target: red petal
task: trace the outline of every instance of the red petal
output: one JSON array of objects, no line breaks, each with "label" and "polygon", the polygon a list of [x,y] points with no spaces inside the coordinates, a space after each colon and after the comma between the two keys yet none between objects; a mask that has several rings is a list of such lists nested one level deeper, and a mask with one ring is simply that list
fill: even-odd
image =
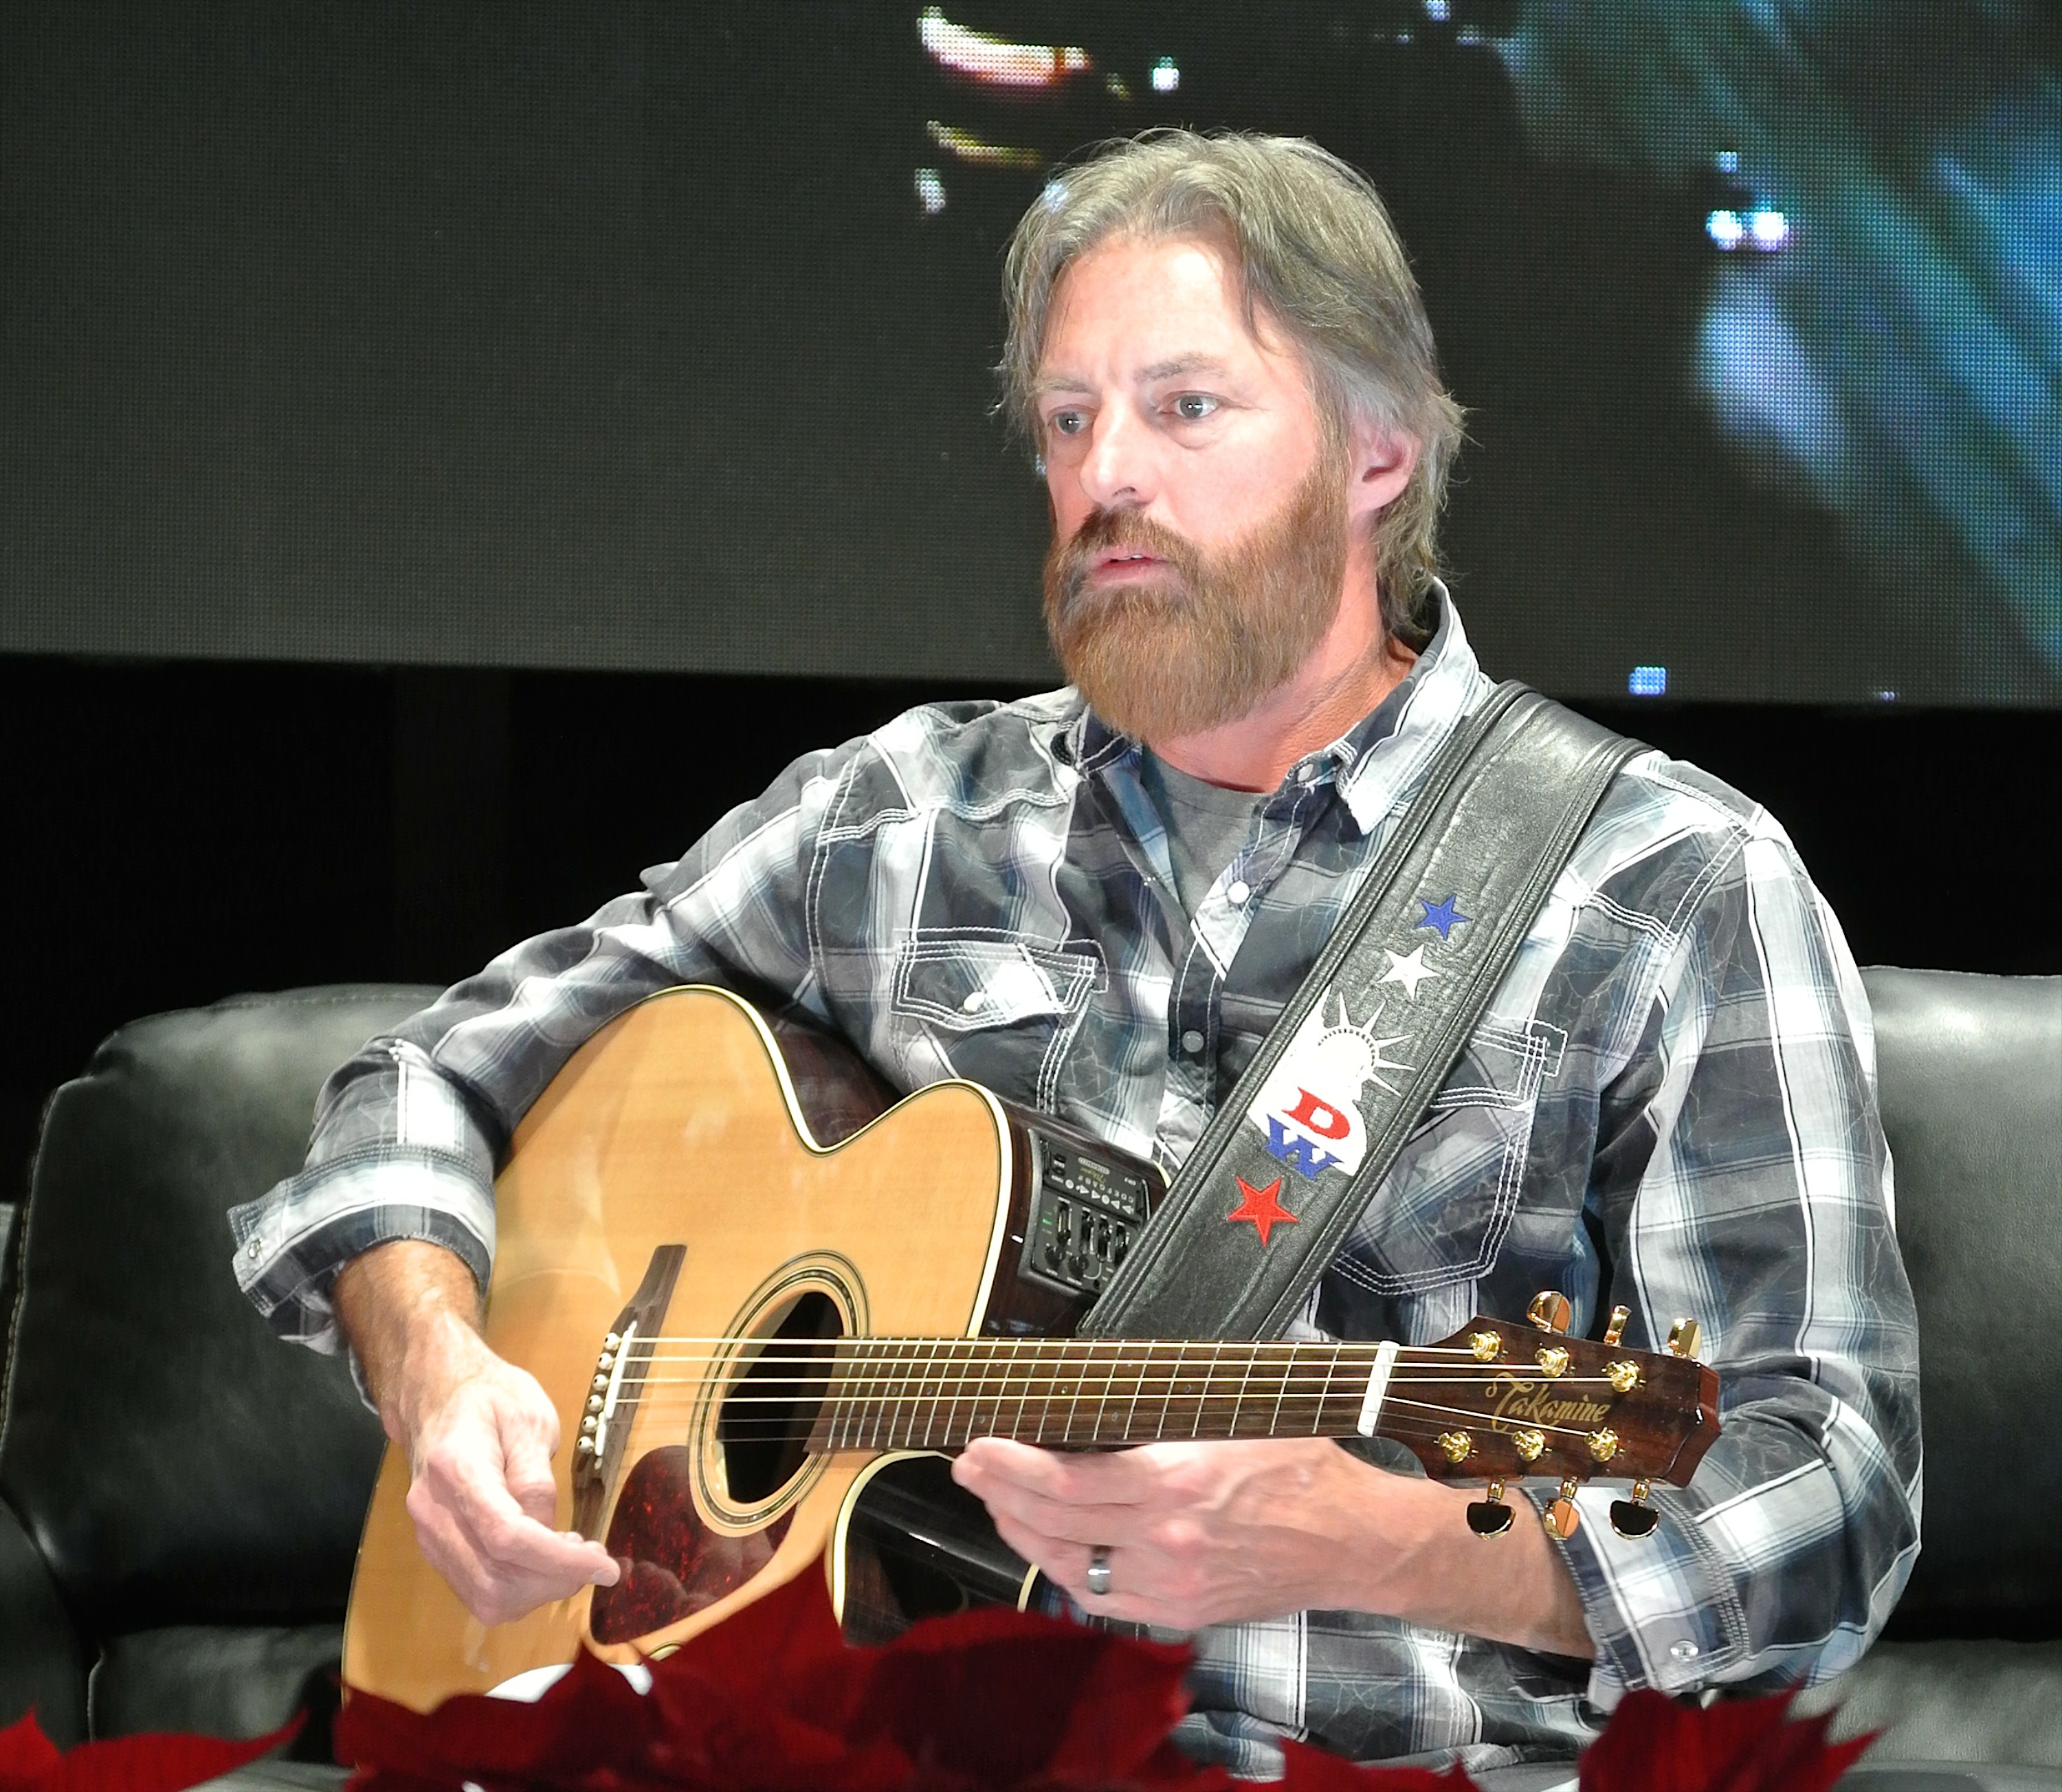
[{"label": "red petal", "polygon": [[269,1752],[299,1732],[304,1719],[297,1716],[291,1723],[267,1735],[244,1741],[181,1734],[141,1734],[86,1743],[69,1751],[38,1781],[39,1792],[179,1792],[231,1770]]},{"label": "red petal", "polygon": [[1581,1792],[1824,1792],[1867,1746],[1873,1736],[1830,1747],[1824,1742],[1827,1717],[1791,1724],[1786,1717],[1794,1694],[1718,1702],[1706,1709],[1679,1704],[1650,1689],[1627,1694],[1601,1737],[1583,1757],[1579,1771]]},{"label": "red petal", "polygon": [[351,1692],[335,1723],[335,1749],[339,1759],[380,1772],[379,1783],[399,1792],[391,1775],[443,1786],[503,1780],[571,1786],[596,1775],[635,1770],[658,1725],[653,1709],[615,1669],[584,1654],[566,1674],[533,1704],[468,1694],[454,1695],[427,1715],[365,1693]]},{"label": "red petal", "polygon": [[42,1733],[33,1710],[13,1724],[0,1730],[0,1792],[26,1792],[26,1789],[34,1786],[61,1758],[61,1752]]}]

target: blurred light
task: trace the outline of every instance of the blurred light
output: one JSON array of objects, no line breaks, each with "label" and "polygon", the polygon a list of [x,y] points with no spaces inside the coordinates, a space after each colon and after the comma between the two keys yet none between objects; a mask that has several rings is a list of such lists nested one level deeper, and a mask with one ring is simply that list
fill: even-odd
[{"label": "blurred light", "polygon": [[1085,71],[1091,65],[1086,51],[1078,47],[1012,43],[947,20],[940,8],[931,6],[919,14],[919,35],[925,49],[939,64],[977,81],[1001,86],[1041,86],[1053,85],[1069,75]]},{"label": "blurred light", "polygon": [[1063,181],[1055,178],[1047,182],[1041,192],[1041,202],[1048,211],[1057,213],[1065,205],[1069,196],[1068,190]]},{"label": "blurred light", "polygon": [[1667,674],[1665,667],[1653,665],[1639,665],[1631,669],[1627,684],[1628,694],[1636,696],[1662,696],[1667,693]]},{"label": "blurred light", "polygon": [[1130,89],[1121,74],[1113,70],[1106,73],[1105,79],[1105,90],[1111,97],[1128,103],[1133,97]]},{"label": "blurred light", "polygon": [[1153,65],[1150,76],[1152,86],[1156,92],[1165,94],[1176,91],[1179,86],[1180,73],[1177,66],[1171,57],[1162,57]]},{"label": "blurred light", "polygon": [[932,119],[926,126],[933,143],[957,158],[976,165],[1037,170],[1043,166],[1045,158],[1036,149],[995,144],[976,137],[969,133]]},{"label": "blurred light", "polygon": [[1720,249],[1729,251],[1737,247],[1745,235],[1745,227],[1738,213],[1730,209],[1719,209],[1711,211],[1707,218],[1706,229],[1710,239]]},{"label": "blurred light", "polygon": [[1427,18],[1436,23],[1446,23],[1450,15],[1450,0],[1425,0],[1425,10]]},{"label": "blurred light", "polygon": [[1880,702],[1892,703],[1898,700],[1899,692],[1892,689],[1884,689],[1876,692],[1876,696]]},{"label": "blurred light", "polygon": [[935,215],[945,208],[945,194],[941,176],[937,170],[931,168],[919,168],[914,172],[915,187],[919,201],[926,215]]},{"label": "blurred light", "polygon": [[1781,248],[1788,240],[1791,231],[1787,218],[1781,211],[1762,208],[1750,214],[1748,228],[1756,247],[1764,251],[1773,251]]},{"label": "blurred light", "polygon": [[1717,170],[1719,173],[1729,175],[1738,173],[1739,158],[1736,151],[1728,149],[1719,152],[1715,158]]}]

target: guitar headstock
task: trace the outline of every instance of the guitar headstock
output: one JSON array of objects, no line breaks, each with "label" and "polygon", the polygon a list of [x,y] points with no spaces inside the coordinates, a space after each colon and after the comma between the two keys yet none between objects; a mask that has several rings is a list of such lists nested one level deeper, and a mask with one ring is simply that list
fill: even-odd
[{"label": "guitar headstock", "polygon": [[1542,1476],[1561,1481],[1568,1531],[1573,1529],[1571,1497],[1579,1483],[1597,1477],[1635,1483],[1629,1533],[1651,1528],[1651,1509],[1636,1505],[1649,1481],[1683,1485],[1719,1433],[1718,1375],[1694,1358],[1698,1340],[1695,1321],[1679,1321],[1664,1353],[1635,1350],[1618,1342],[1626,1309],[1616,1309],[1603,1341],[1567,1336],[1567,1299],[1551,1291],[1534,1301],[1530,1324],[1479,1317],[1435,1345],[1402,1353],[1379,1429],[1410,1449],[1434,1480],[1491,1483],[1490,1505],[1498,1509],[1502,1482]]}]

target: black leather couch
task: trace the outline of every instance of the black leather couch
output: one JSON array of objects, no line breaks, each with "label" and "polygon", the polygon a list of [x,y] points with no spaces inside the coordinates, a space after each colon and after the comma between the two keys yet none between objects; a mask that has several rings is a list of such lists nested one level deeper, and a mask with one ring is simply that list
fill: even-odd
[{"label": "black leather couch", "polygon": [[[0,1722],[32,1705],[61,1742],[165,1727],[253,1735],[312,1698],[319,1717],[299,1752],[319,1756],[357,1533],[381,1442],[341,1363],[276,1345],[235,1289],[223,1216],[299,1163],[316,1088],[331,1064],[434,993],[423,988],[346,987],[240,999],[125,1026],[50,1103],[6,1275],[7,1361],[0,1421]],[[1886,1727],[1871,1762],[1986,1762],[1988,1786],[2062,1783],[2062,981],[1878,969],[1866,973],[1876,1013],[1885,1120],[1897,1163],[1898,1221],[1922,1320],[1927,1462],[1925,1549],[1884,1642],[1812,1703],[1847,1700],[1841,1728]],[[1940,1792],[1965,1776],[1905,1770],[1904,1792]]]}]

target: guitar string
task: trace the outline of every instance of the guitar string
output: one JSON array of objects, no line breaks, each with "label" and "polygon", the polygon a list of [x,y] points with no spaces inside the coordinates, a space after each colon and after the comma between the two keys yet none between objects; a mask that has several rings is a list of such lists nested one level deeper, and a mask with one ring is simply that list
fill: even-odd
[{"label": "guitar string", "polygon": [[[886,1425],[891,1435],[897,1433],[901,1423],[913,1424],[920,1412],[934,1423],[940,1407],[952,1408],[964,1401],[970,1406],[969,1424],[981,1398],[963,1394],[949,1401],[938,1396],[889,1397],[876,1401],[854,1402],[848,1398],[824,1397],[820,1404],[826,1409],[844,1405],[848,1410],[840,1418],[877,1417],[887,1412]],[[1458,1421],[1463,1425],[1479,1425],[1497,1415],[1425,1401],[1398,1398],[1385,1404],[1385,1412],[1391,1405],[1413,1409],[1411,1413],[1400,1416],[1429,1415],[1426,1422]],[[1522,1429],[1583,1440],[1586,1443],[1592,1433],[1582,1427],[1539,1422],[1525,1424]],[[638,1401],[637,1412],[647,1417],[668,1409],[664,1403]],[[1008,1397],[1005,1389],[995,1401],[998,1411]],[[1231,1397],[1205,1395],[1196,1398],[1225,1401]],[[1315,1399],[1322,1409],[1326,1396],[1303,1397]],[[905,1405],[915,1409],[905,1417],[899,1409]],[[781,1400],[766,1403],[788,1405],[794,1402]],[[736,1397],[723,1403],[726,1407],[736,1403]],[[1206,1415],[1199,1407],[1196,1421]],[[1334,1397],[1345,1402],[1350,1395]],[[1235,1409],[1231,1416],[1235,1426],[1238,1416]],[[1019,1426],[1012,1426],[1013,1435]],[[948,1433],[953,1429],[949,1419]],[[1070,1428],[1064,1434],[1073,1435]]]}]

